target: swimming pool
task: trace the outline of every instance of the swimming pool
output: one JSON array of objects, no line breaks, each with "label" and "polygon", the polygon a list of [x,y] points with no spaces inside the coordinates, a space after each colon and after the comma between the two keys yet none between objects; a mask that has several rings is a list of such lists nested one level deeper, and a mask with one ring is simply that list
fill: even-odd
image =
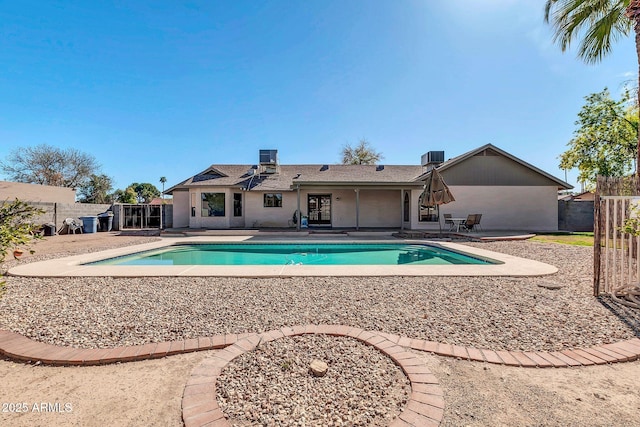
[{"label": "swimming pool", "polygon": [[[191,236],[176,238],[166,238],[138,245],[115,248],[58,258],[16,265],[9,270],[8,275],[28,277],[195,277],[245,277],[249,278],[288,277],[323,277],[456,276],[537,276],[557,273],[557,267],[537,261],[488,250],[480,247],[442,241],[434,242],[417,240],[377,239],[322,240],[295,240],[288,238],[236,235],[226,236]],[[415,262],[391,265],[378,264],[342,265],[312,264],[246,265],[170,265],[156,260],[156,264],[139,265],[114,264],[114,260],[124,261],[131,256],[157,254],[179,247],[214,244],[220,245],[293,244],[306,244],[319,245],[339,243],[343,245],[374,244],[392,244],[412,247],[426,245],[464,255],[490,263],[472,264],[422,264]],[[410,247],[400,259],[405,261],[413,256]]]},{"label": "swimming pool", "polygon": [[254,265],[404,265],[473,265],[500,264],[501,262],[439,247],[426,244],[364,243],[278,243],[264,244],[243,243],[229,244],[185,244],[173,245],[166,248],[138,253],[92,262],[84,265],[156,266],[169,265],[218,265],[231,266]]}]

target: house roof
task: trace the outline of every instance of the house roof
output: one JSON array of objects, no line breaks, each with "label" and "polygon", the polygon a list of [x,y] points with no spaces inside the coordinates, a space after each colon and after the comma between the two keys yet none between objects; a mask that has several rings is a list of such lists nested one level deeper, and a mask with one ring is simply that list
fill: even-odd
[{"label": "house roof", "polygon": [[[234,187],[240,189],[262,191],[292,191],[297,185],[312,186],[320,186],[405,187],[421,187],[428,175],[420,165],[350,165],[332,164],[292,165],[277,165],[277,173],[258,173],[260,167],[256,165],[228,165],[212,165],[199,173],[166,190],[164,194],[171,194],[175,191],[185,190],[195,187]],[[500,149],[491,144],[487,144],[478,148],[448,160],[436,167],[441,173],[486,150],[492,150],[555,183],[562,189],[572,189],[571,185]]]},{"label": "house roof", "polygon": [[318,164],[314,165],[279,165],[276,173],[251,173],[258,170],[258,165],[213,165],[190,178],[166,190],[164,194],[170,194],[174,191],[191,187],[206,186],[233,187],[261,191],[292,191],[297,184],[309,186],[314,185],[342,185],[381,186],[398,185],[421,186],[422,182],[417,179],[422,172],[422,166],[404,165],[351,165]]},{"label": "house roof", "polygon": [[558,197],[558,200],[573,201],[593,201],[595,197],[594,193],[593,193],[589,191],[586,191],[575,195],[569,194],[563,195]]},{"label": "house roof", "polygon": [[150,205],[173,204],[173,199],[171,198],[164,198],[156,197],[149,202]]},{"label": "house roof", "polygon": [[[501,155],[538,174],[557,184],[559,189],[572,189],[573,186],[536,167],[525,161],[489,143],[470,151],[450,159],[442,163],[437,166],[438,172],[442,173],[487,150],[489,150]],[[429,172],[425,172],[419,179],[425,179]]]}]

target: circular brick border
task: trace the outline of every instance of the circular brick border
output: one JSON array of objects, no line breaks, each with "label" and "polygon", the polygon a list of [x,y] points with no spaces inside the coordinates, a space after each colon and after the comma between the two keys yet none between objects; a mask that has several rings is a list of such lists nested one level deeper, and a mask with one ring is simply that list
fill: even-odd
[{"label": "circular brick border", "polygon": [[379,334],[352,327],[337,325],[308,325],[291,328],[287,327],[259,334],[254,334],[238,340],[235,344],[217,352],[211,357],[202,361],[200,365],[194,368],[183,392],[182,404],[183,420],[186,427],[207,426],[231,427],[216,401],[216,382],[224,367],[237,357],[256,348],[258,344],[275,340],[283,337],[310,334],[321,334],[353,338],[373,347],[392,359],[403,371],[410,381],[411,393],[405,408],[395,420],[391,422],[390,427],[415,426],[426,427],[439,425],[444,415],[444,396],[437,379],[426,367],[420,359],[400,345]]},{"label": "circular brick border", "polygon": [[[16,361],[35,362],[58,366],[86,366],[154,359],[189,352],[222,349],[254,334],[249,333],[220,335],[139,345],[100,349],[86,349],[53,345],[36,341],[14,332],[0,329],[0,355]],[[568,349],[554,352],[541,351],[535,352],[480,349],[405,337],[379,332],[375,334],[403,347],[459,359],[520,367],[554,368],[588,366],[635,361],[640,358],[640,339],[636,338],[587,348]],[[294,326],[292,330],[298,335],[314,328],[330,328],[357,329],[346,326],[328,325],[309,325],[307,326]]]}]

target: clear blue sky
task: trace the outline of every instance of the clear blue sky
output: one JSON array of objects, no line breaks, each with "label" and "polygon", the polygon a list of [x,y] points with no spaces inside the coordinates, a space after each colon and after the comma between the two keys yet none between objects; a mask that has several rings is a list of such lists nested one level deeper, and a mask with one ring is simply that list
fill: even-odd
[{"label": "clear blue sky", "polygon": [[[608,87],[617,95],[624,82],[637,77],[637,61],[632,38],[619,41],[613,54],[597,65],[583,65],[572,51],[564,54],[551,41],[551,30],[543,21],[544,0],[459,0],[149,1],[20,1],[0,3],[0,159],[4,160],[15,147],[42,144],[76,148],[95,156],[119,189],[133,182],[151,182],[160,188],[159,176],[167,176],[169,187],[216,163],[257,163],[259,148],[278,148],[281,163],[339,163],[341,148],[365,138],[384,155],[383,164],[419,164],[421,153],[443,149],[447,159],[490,142],[564,180],[557,161],[575,130],[574,123],[585,96]],[[568,181],[575,185],[576,171],[569,171]]]}]

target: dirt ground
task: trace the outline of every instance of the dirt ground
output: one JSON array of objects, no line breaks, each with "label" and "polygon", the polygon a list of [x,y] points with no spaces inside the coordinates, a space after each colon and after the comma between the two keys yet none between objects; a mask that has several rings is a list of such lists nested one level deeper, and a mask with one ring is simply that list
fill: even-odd
[{"label": "dirt ground", "polygon": [[[426,364],[439,380],[445,394],[445,413],[442,426],[640,426],[640,362],[636,362],[583,368],[545,369],[524,369],[449,359],[421,353]],[[0,359],[0,426],[146,426],[150,425],[181,426],[181,395],[191,369],[213,352],[203,352],[169,357],[156,360],[91,367],[53,367],[18,363]],[[94,250],[112,239],[119,239],[118,244],[132,244],[146,238],[117,236],[117,233],[99,233],[94,235],[56,236],[33,246],[39,255]]]}]

